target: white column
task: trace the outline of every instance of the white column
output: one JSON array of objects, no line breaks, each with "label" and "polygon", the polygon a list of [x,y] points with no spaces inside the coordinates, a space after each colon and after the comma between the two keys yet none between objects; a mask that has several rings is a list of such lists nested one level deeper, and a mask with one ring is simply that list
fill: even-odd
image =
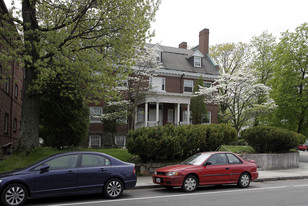
[{"label": "white column", "polygon": [[187,107],[187,124],[190,124],[190,104],[188,104]]},{"label": "white column", "polygon": [[157,102],[156,105],[156,124],[158,127],[159,123],[159,102]]},{"label": "white column", "polygon": [[145,105],[145,110],[144,114],[145,112],[145,117],[144,121],[145,125],[143,126],[147,127],[148,121],[148,102],[146,102]]},{"label": "white column", "polygon": [[180,125],[180,103],[178,103],[177,106],[177,125]]}]

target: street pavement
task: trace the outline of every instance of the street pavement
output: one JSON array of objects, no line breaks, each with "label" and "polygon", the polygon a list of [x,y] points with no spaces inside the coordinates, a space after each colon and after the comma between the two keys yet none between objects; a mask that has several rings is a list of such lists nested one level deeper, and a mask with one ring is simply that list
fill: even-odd
[{"label": "street pavement", "polygon": [[[259,174],[259,178],[256,180],[257,182],[272,181],[280,180],[297,179],[308,179],[308,162],[299,162],[299,168],[286,169],[274,170],[270,170],[266,171],[258,170]],[[137,189],[148,188],[161,187],[160,185],[154,184],[152,180],[152,176],[138,176],[137,181],[136,187]],[[308,155],[308,151],[307,153],[306,151],[304,156]]]}]

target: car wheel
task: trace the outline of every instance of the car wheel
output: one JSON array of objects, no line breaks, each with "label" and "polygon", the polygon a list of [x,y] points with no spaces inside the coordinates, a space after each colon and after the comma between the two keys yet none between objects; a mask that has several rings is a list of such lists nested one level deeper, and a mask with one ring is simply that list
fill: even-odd
[{"label": "car wheel", "polygon": [[198,183],[198,181],[196,177],[192,175],[187,175],[189,176],[185,177],[184,182],[183,180],[182,190],[186,192],[193,192],[197,189]]},{"label": "car wheel", "polygon": [[104,194],[106,198],[111,199],[115,199],[119,197],[120,197],[123,192],[123,185],[122,181],[117,178],[113,178],[109,180],[108,180],[105,185],[104,188]]},{"label": "car wheel", "polygon": [[26,187],[21,184],[15,183],[17,184],[12,184],[7,186],[3,191],[1,195],[1,199],[2,203],[6,206],[19,206],[23,205],[26,201],[28,196],[28,192],[26,188]]},{"label": "car wheel", "polygon": [[245,188],[249,186],[251,179],[250,175],[249,174],[245,172],[246,173],[242,173],[239,178],[238,181],[238,187]]}]

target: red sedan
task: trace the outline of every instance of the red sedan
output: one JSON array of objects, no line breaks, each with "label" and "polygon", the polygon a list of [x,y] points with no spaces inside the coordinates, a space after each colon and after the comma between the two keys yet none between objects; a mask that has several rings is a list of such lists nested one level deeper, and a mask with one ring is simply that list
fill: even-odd
[{"label": "red sedan", "polygon": [[244,188],[248,187],[251,181],[255,181],[258,177],[257,167],[254,160],[245,160],[233,153],[229,152],[205,152],[203,153],[198,153],[190,157],[178,165],[174,165],[157,169],[152,177],[154,183],[162,185],[168,188],[178,187],[182,187],[183,191],[188,192],[192,192],[196,190],[199,185],[235,184],[237,184],[239,187]]}]

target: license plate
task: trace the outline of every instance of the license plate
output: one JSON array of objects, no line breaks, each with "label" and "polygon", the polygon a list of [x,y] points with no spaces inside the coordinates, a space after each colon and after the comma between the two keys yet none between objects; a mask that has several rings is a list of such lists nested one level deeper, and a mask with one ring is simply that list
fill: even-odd
[{"label": "license plate", "polygon": [[161,183],[161,179],[160,178],[156,178],[156,182],[159,183]]}]

